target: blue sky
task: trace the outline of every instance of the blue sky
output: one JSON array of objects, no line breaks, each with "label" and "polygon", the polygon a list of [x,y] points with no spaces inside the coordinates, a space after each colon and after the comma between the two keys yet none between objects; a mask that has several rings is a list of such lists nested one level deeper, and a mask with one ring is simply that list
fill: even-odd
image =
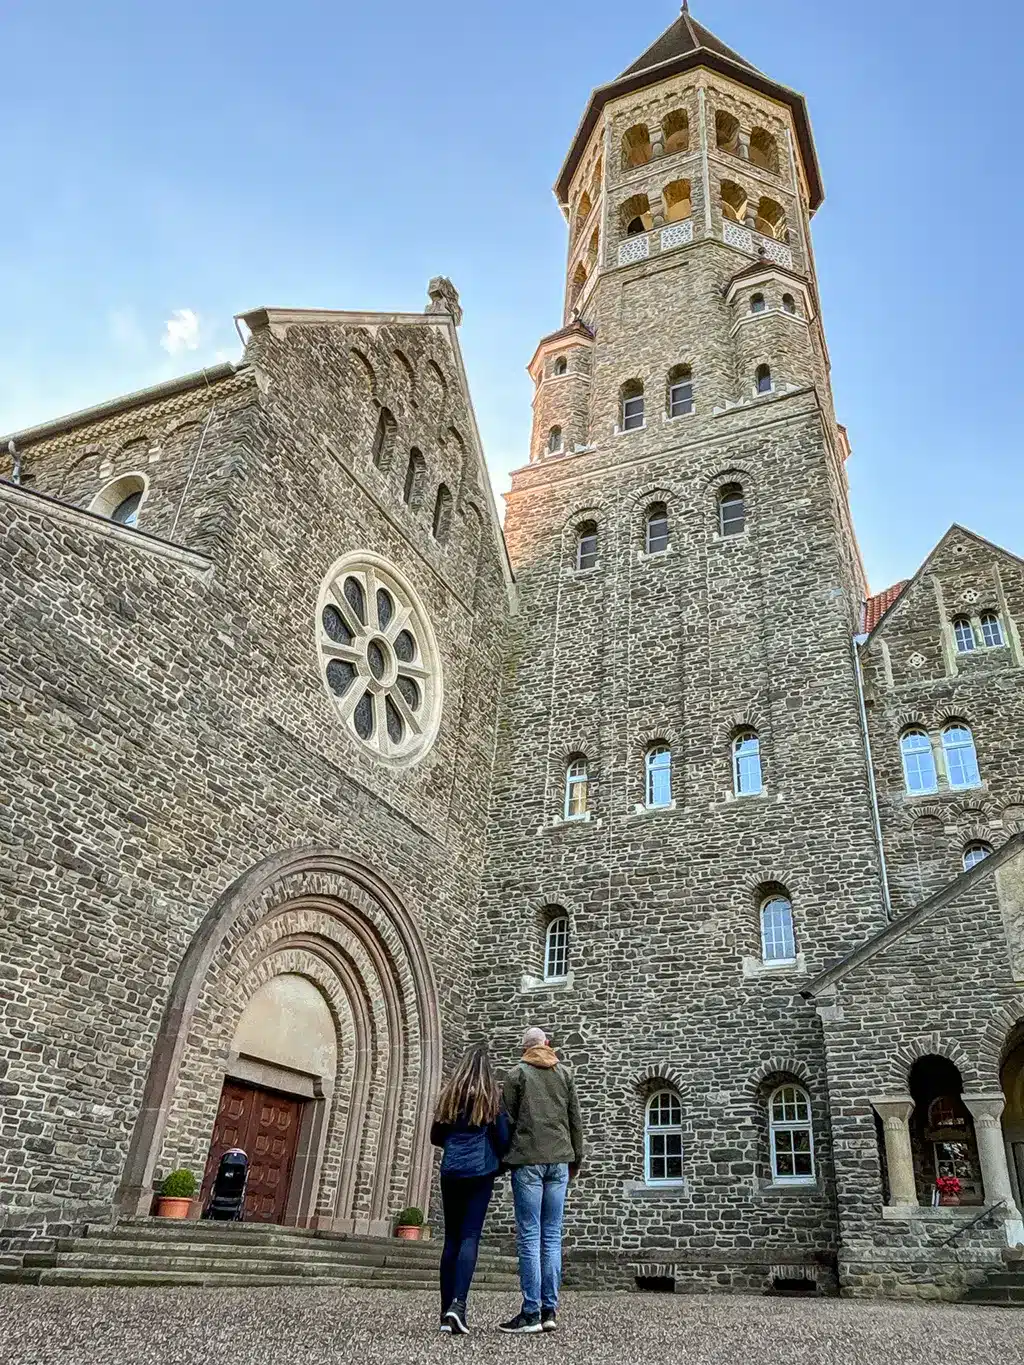
[{"label": "blue sky", "polygon": [[[559,325],[565,234],[550,188],[592,86],[615,77],[677,16],[674,1],[563,0],[540,8],[467,0],[353,6],[350,0],[179,0],[171,7],[134,0],[8,0],[0,16],[6,133],[0,144],[5,210],[0,218],[0,430],[11,430],[239,353],[232,315],[257,305],[420,310],[431,274],[453,277],[467,313],[461,334],[488,460],[499,491],[527,452],[531,391],[524,367],[541,335]],[[838,408],[855,449],[850,469],[855,519],[873,589],[908,574],[954,519],[1024,555],[1020,399],[1024,342],[1017,302],[1023,214],[1018,95],[1024,73],[1024,18],[1008,0],[824,3],[820,0],[694,0],[694,14],[759,68],[807,93],[828,195],[815,221],[815,242]]]}]

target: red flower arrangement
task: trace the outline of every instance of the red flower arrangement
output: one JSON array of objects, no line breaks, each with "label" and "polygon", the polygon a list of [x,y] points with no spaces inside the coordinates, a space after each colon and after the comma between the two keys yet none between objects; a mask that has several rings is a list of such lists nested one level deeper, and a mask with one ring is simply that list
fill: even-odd
[{"label": "red flower arrangement", "polygon": [[937,1178],[935,1183],[941,1197],[946,1198],[957,1197],[960,1195],[962,1187],[959,1178],[952,1176],[941,1176]]}]

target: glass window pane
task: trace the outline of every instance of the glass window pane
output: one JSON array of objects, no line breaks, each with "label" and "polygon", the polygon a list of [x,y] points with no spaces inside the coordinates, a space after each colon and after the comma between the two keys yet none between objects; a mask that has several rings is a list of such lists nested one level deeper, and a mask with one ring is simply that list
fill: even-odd
[{"label": "glass window pane", "polygon": [[763,947],[764,961],[789,961],[796,957],[791,905],[785,898],[777,897],[766,902],[761,911]]},{"label": "glass window pane", "polygon": [[755,734],[739,735],[733,743],[734,759],[734,787],[737,795],[748,795],[759,794],[762,790],[762,778],[759,739]]},{"label": "glass window pane", "polygon": [[942,738],[946,758],[947,772],[950,786],[954,788],[965,788],[980,785],[980,774],[972,735],[970,730],[962,726],[949,726],[944,730]]},{"label": "glass window pane", "polygon": [[989,647],[1001,646],[1004,641],[999,617],[990,613],[981,618],[982,633],[985,645]]},{"label": "glass window pane", "polygon": [[745,504],[742,496],[738,495],[725,498],[720,502],[720,528],[723,536],[740,534],[745,528]]},{"label": "glass window pane", "polygon": [[957,618],[954,622],[954,633],[955,641],[958,652],[971,652],[977,647],[972,623],[968,618]]},{"label": "glass window pane", "polygon": [[903,735],[901,742],[906,788],[909,793],[914,794],[937,791],[937,774],[934,756],[929,736],[921,731],[912,731]]}]

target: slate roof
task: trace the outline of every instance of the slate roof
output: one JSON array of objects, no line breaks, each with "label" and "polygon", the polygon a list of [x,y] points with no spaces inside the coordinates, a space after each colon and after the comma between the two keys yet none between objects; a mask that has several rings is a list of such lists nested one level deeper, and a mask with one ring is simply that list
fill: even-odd
[{"label": "slate roof", "polygon": [[703,48],[726,58],[752,71],[758,70],[698,22],[684,9],[677,20],[631,65],[622,72],[619,79],[630,76],[666,61]]}]

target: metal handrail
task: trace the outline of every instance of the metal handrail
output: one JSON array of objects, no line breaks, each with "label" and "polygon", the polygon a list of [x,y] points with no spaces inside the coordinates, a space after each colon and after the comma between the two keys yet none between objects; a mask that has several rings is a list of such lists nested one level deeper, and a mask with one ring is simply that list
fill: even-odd
[{"label": "metal handrail", "polygon": [[970,1221],[964,1224],[943,1241],[938,1246],[943,1247],[950,1245],[965,1233],[991,1216],[998,1209],[1006,1206],[1006,1200],[1002,1199],[989,1207],[984,1209]]}]

